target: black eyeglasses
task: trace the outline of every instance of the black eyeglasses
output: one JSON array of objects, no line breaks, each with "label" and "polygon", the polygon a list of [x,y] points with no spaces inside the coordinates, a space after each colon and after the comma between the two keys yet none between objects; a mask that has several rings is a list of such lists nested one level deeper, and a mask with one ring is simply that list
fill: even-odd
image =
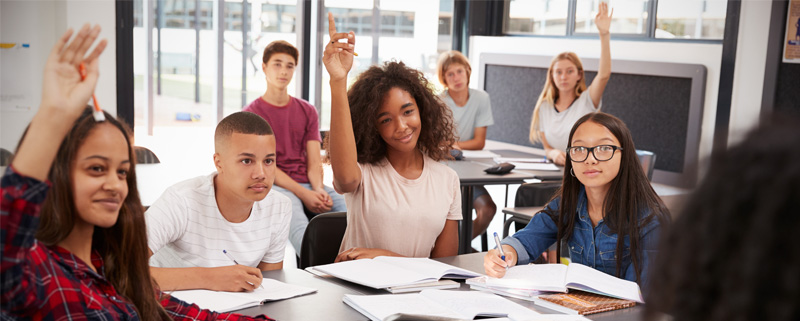
[{"label": "black eyeglasses", "polygon": [[596,160],[601,161],[608,161],[613,157],[616,150],[622,150],[622,147],[611,145],[599,145],[592,147],[587,147],[579,146],[567,148],[567,152],[572,162],[581,162],[585,161],[588,157],[589,153],[591,152]]}]

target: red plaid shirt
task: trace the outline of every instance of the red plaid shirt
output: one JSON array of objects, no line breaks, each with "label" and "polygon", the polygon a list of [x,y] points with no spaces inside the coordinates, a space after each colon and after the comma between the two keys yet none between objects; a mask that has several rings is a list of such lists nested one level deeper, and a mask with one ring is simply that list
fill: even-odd
[{"label": "red plaid shirt", "polygon": [[[9,166],[0,184],[2,199],[0,203],[0,255],[0,320],[7,316],[38,320],[140,320],[133,305],[120,295],[104,277],[104,266],[102,258],[95,250],[90,260],[97,273],[70,252],[58,246],[48,247],[38,242],[34,236],[39,224],[39,211],[51,184],[42,182],[35,179],[21,176]],[[164,295],[161,303],[173,320],[272,320],[262,315],[254,318],[235,314],[218,313],[200,309],[197,305],[187,303]]]}]

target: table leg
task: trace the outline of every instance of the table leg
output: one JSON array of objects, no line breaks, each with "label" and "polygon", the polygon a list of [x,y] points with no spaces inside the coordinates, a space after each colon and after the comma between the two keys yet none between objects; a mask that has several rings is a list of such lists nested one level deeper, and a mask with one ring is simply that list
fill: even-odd
[{"label": "table leg", "polygon": [[459,239],[459,254],[466,254],[471,252],[472,227],[473,193],[473,187],[469,185],[461,186],[462,196],[462,214],[461,229]]}]

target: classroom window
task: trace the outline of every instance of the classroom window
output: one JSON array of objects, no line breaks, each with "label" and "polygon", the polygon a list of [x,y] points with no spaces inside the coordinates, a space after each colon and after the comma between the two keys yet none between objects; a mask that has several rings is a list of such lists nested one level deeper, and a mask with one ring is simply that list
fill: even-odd
[{"label": "classroom window", "polygon": [[[348,76],[349,83],[354,82],[358,75],[370,67],[391,60],[401,61],[413,68],[420,70],[433,86],[438,86],[438,79],[436,73],[436,65],[439,53],[452,49],[452,28],[453,0],[416,1],[412,7],[407,0],[381,0],[376,9],[372,0],[326,0],[321,22],[323,31],[320,35],[323,43],[329,42],[327,12],[333,13],[338,32],[352,31],[357,35],[356,52],[360,55],[354,58],[354,65]],[[329,128],[330,120],[330,100],[329,75],[324,71],[321,76],[320,111],[320,124],[323,129]],[[377,26],[377,32],[373,34],[373,25]],[[435,35],[428,32],[436,30]]]},{"label": "classroom window", "polygon": [[727,6],[727,1],[723,0],[672,0],[670,1],[658,1],[658,7],[657,24],[655,32],[656,38],[710,39],[722,39],[724,34],[725,21]]},{"label": "classroom window", "polygon": [[509,15],[505,22],[505,32],[513,34],[550,35],[566,35],[568,10],[568,1],[560,0],[511,0],[509,3]]},{"label": "classroom window", "polygon": [[296,30],[297,10],[296,5],[292,5],[272,4],[266,3],[262,5],[260,20],[261,20],[261,32],[295,32]]},{"label": "classroom window", "polygon": [[[611,30],[612,36],[669,39],[688,39],[721,40],[723,37],[727,6],[727,0],[610,0],[609,4],[613,11]],[[504,18],[504,34],[530,35],[583,36],[597,33],[594,20],[600,0],[507,0],[507,13]]]},{"label": "classroom window", "polygon": [[[648,26],[648,0],[615,0],[610,6],[609,10],[613,9],[613,13],[610,30],[611,34],[635,34],[642,35],[646,34]],[[575,34],[598,34],[594,21],[598,11],[600,0],[578,0],[576,5],[575,22],[575,26],[574,30]]]}]

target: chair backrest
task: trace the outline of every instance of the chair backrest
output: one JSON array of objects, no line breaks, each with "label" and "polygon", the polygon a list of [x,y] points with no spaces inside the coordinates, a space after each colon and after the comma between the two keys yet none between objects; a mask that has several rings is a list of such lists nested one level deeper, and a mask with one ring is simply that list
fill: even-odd
[{"label": "chair backrest", "polygon": [[153,152],[147,148],[139,146],[134,146],[134,150],[136,157],[136,164],[149,164],[160,163],[160,161],[154,152]]},{"label": "chair backrest", "polygon": [[[0,148],[0,166],[9,166],[13,155],[14,154],[4,148]],[[5,173],[0,173],[1,176]]]},{"label": "chair backrest", "polygon": [[301,246],[299,268],[303,269],[307,267],[312,266],[333,263],[338,253],[347,225],[346,212],[322,213],[313,217],[307,226],[303,237]]},{"label": "chair backrest", "polygon": [[636,150],[637,155],[645,173],[648,179],[648,180],[652,180],[652,177],[656,160],[656,156],[653,152],[641,150]]}]

